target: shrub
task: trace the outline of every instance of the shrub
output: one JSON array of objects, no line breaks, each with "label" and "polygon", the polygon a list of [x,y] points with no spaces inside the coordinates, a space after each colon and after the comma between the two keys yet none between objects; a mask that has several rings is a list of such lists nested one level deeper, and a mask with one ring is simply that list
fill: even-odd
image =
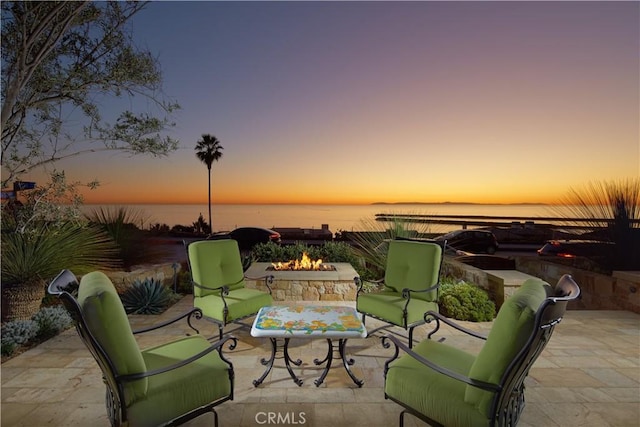
[{"label": "shrub", "polygon": [[351,264],[355,269],[360,264],[360,260],[353,250],[353,248],[349,244],[342,242],[325,242],[320,248],[321,258],[327,262],[346,262]]},{"label": "shrub", "polygon": [[269,262],[280,261],[284,259],[285,253],[285,246],[280,245],[272,242],[266,243],[260,243],[254,246],[251,253],[254,260],[258,262]]},{"label": "shrub", "polygon": [[16,320],[2,324],[0,338],[2,355],[10,355],[19,346],[27,343],[38,335],[38,324],[33,320]]},{"label": "shrub", "polygon": [[47,339],[56,335],[60,332],[72,326],[73,320],[64,307],[60,306],[44,307],[37,313],[34,315],[33,319],[38,326],[38,338],[43,339]]},{"label": "shrub", "polygon": [[466,282],[462,281],[457,282],[446,277],[441,285],[439,307],[440,311],[444,316],[458,320],[481,322],[494,320],[495,315],[495,306],[494,302],[490,300],[486,291]]},{"label": "shrub", "polygon": [[188,270],[183,269],[177,273],[177,281],[176,292],[180,294],[193,294],[193,286],[191,280],[191,276]]},{"label": "shrub", "polygon": [[127,314],[159,314],[166,310],[169,305],[174,301],[175,295],[170,289],[163,285],[161,281],[149,277],[142,281],[136,280],[131,287],[126,290],[121,296],[123,305]]}]

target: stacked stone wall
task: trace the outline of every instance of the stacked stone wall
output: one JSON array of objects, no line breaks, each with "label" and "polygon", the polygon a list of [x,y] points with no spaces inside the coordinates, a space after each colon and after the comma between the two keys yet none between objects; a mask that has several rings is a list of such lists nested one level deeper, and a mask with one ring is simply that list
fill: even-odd
[{"label": "stacked stone wall", "polygon": [[[274,301],[355,301],[357,290],[354,281],[328,281],[306,280],[285,280],[277,279],[270,285]],[[266,291],[266,287],[263,280],[246,280],[247,287],[258,289]]]}]

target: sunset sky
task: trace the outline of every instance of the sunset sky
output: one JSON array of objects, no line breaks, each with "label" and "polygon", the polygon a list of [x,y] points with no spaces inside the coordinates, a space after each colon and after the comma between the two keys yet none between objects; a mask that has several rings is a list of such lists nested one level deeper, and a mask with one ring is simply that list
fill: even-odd
[{"label": "sunset sky", "polygon": [[204,132],[215,135],[224,147],[222,159],[212,166],[213,203],[312,203],[433,202],[456,201],[490,203],[553,202],[588,182],[640,176],[639,2],[153,2],[132,21],[135,42],[157,54],[164,73],[164,92],[183,106],[173,118],[177,124],[171,135],[181,141],[181,149],[166,158],[130,157],[114,154],[84,156],[58,164],[70,178],[84,180],[99,179],[103,185],[84,196],[87,203],[207,203],[207,169],[195,156],[194,146]]}]

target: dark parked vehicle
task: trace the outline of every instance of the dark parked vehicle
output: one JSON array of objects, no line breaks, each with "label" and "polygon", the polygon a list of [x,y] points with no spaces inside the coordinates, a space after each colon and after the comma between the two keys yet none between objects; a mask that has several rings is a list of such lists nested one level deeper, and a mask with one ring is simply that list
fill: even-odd
[{"label": "dark parked vehicle", "polygon": [[581,257],[588,258],[594,261],[603,262],[612,260],[614,256],[615,243],[603,241],[591,240],[549,240],[537,252],[539,256],[546,256],[566,258],[572,258]]},{"label": "dark parked vehicle", "polygon": [[481,253],[494,254],[497,250],[499,246],[498,242],[495,236],[492,232],[485,230],[473,230],[461,229],[436,237],[435,240],[440,241],[446,240],[447,244],[458,250],[476,253],[480,252]]},{"label": "dark parked vehicle", "polygon": [[259,243],[264,243],[273,242],[278,244],[281,243],[281,235],[277,232],[273,230],[259,227],[241,227],[229,232],[217,233],[211,236],[210,239],[227,239],[229,238],[237,241],[241,252],[245,252],[250,251],[253,247]]}]

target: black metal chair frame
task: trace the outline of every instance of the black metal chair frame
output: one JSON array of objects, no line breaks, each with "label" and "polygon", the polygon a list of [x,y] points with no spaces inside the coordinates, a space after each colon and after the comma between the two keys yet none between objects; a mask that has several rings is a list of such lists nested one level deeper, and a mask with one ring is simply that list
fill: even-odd
[{"label": "black metal chair frame", "polygon": [[[396,240],[414,241],[439,244],[442,248],[442,254],[438,268],[438,282],[429,288],[418,291],[405,288],[401,290],[402,298],[407,300],[403,308],[403,325],[397,325],[385,319],[369,313],[362,312],[362,322],[366,325],[366,316],[388,323],[378,327],[368,332],[368,337],[373,335],[380,330],[384,330],[399,337],[408,341],[409,348],[413,348],[413,333],[415,328],[430,322],[433,320],[428,318],[427,313],[423,316],[423,320],[415,322],[411,324],[407,324],[407,319],[408,315],[407,308],[410,302],[412,293],[420,293],[429,292],[436,290],[437,294],[436,301],[438,301],[440,296],[440,278],[447,241],[438,241],[426,239],[397,237]],[[362,280],[358,277],[354,277],[354,281],[357,289],[357,295],[363,294],[363,286],[365,282],[381,285],[385,288],[397,291],[396,288],[386,285],[383,279],[373,280]],[[409,332],[407,336],[389,329],[394,327],[400,327]],[[390,344],[382,336],[384,348],[389,348]]]},{"label": "black metal chair frame", "polygon": [[[227,342],[229,350],[233,350],[237,344],[237,338],[229,337],[212,344],[207,349],[177,363],[159,369],[128,375],[119,375],[106,352],[99,343],[89,329],[83,317],[81,308],[76,299],[67,289],[78,282],[74,274],[68,270],[64,270],[49,284],[48,293],[52,295],[58,295],[74,321],[76,329],[80,337],[98,364],[103,374],[103,381],[106,386],[106,393],[105,400],[108,417],[112,426],[127,425],[128,420],[126,404],[124,398],[124,384],[176,369],[198,360],[213,351],[217,351],[222,359],[229,367],[229,377],[231,384],[231,388],[229,396],[217,400],[189,412],[166,423],[165,426],[176,426],[209,412],[214,412],[214,426],[218,427],[218,416],[215,407],[234,398],[234,372],[232,363],[223,356],[222,349]],[[185,318],[190,328],[196,333],[200,333],[191,323],[192,318],[198,319],[202,318],[202,312],[195,308],[179,316],[161,323],[145,328],[132,331],[134,335],[163,328]]]},{"label": "black metal chair frame", "polygon": [[[385,380],[389,368],[389,364],[398,358],[400,349],[421,363],[442,374],[478,388],[495,393],[491,405],[490,413],[494,414],[488,425],[493,426],[516,426],[525,405],[524,393],[525,389],[524,381],[528,374],[534,362],[548,343],[557,324],[562,320],[568,303],[578,298],[580,294],[580,289],[570,275],[564,275],[558,282],[551,296],[547,297],[537,310],[534,321],[534,327],[525,345],[509,364],[498,384],[493,384],[473,379],[447,369],[436,364],[414,352],[395,337],[390,335],[382,339],[391,341],[395,346],[395,351],[392,357],[385,362],[384,371]],[[428,312],[425,316],[430,315],[436,321],[436,328],[428,334],[428,339],[437,332],[442,322],[470,336],[481,339],[486,340],[486,336],[465,328],[436,312]],[[385,394],[385,399],[391,400],[405,408],[400,414],[399,426],[404,427],[404,413],[409,413],[433,426],[442,425],[403,403]]]},{"label": "black metal chair frame", "polygon": [[[183,241],[184,246],[187,253],[187,263],[191,280],[192,286],[197,287],[201,289],[213,291],[220,291],[220,296],[224,304],[223,313],[223,321],[203,315],[203,318],[208,321],[217,325],[219,334],[218,340],[222,340],[225,333],[223,332],[224,327],[230,324],[235,324],[241,328],[250,329],[252,326],[242,322],[242,320],[253,317],[256,313],[251,314],[229,321],[228,316],[229,311],[225,297],[229,294],[229,287],[239,283],[245,280],[264,280],[264,284],[268,290],[269,294],[272,295],[272,291],[271,286],[276,276],[270,275],[254,278],[245,276],[240,280],[234,283],[229,284],[214,288],[208,287],[200,284],[194,281],[192,273],[191,264],[189,260],[188,246],[190,243]],[[234,331],[230,331],[225,334],[233,332]]]}]

